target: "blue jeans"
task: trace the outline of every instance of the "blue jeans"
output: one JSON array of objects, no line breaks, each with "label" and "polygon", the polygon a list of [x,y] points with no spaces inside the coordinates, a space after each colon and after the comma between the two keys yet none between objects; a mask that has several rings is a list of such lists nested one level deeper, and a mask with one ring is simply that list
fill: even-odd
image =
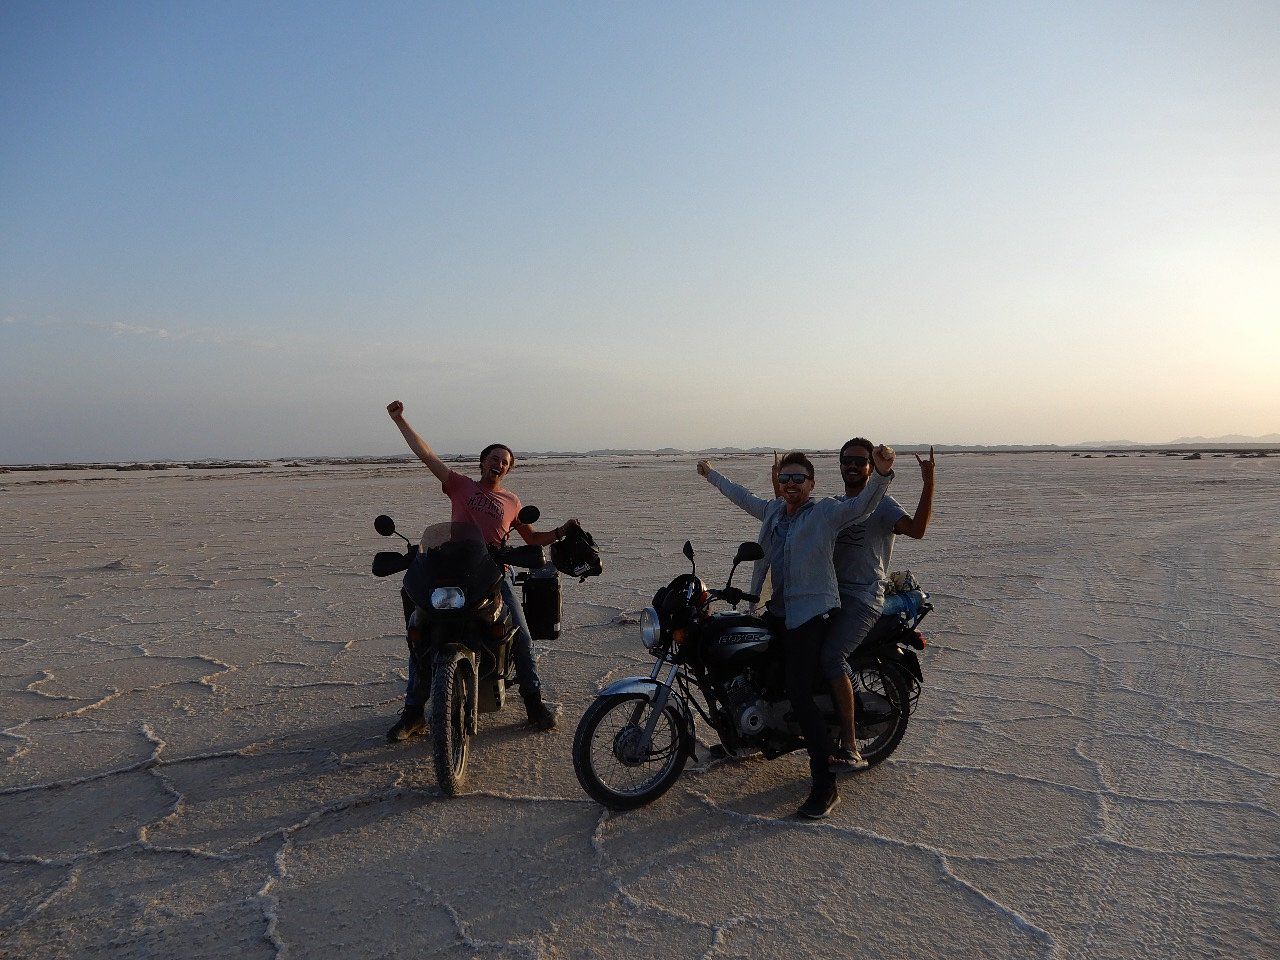
[{"label": "blue jeans", "polygon": [[[532,649],[532,640],[523,609],[515,594],[513,584],[504,576],[500,582],[502,597],[516,627],[512,650],[515,668],[522,695],[526,699],[540,693],[540,682]],[[429,666],[422,676],[416,666],[417,658],[410,652],[404,705],[407,710],[422,710],[429,695],[431,678]]]}]

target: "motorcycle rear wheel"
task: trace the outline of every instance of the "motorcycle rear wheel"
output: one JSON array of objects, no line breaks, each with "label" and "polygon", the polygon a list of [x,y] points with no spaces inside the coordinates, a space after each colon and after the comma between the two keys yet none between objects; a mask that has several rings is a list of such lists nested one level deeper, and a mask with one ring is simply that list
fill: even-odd
[{"label": "motorcycle rear wheel", "polygon": [[684,718],[674,704],[668,702],[655,728],[646,755],[640,760],[627,752],[635,745],[650,717],[652,708],[646,695],[641,693],[622,693],[596,699],[585,712],[576,729],[572,752],[575,773],[587,794],[609,809],[618,811],[634,809],[656,800],[674,784],[688,760],[692,738]]},{"label": "motorcycle rear wheel", "polygon": [[445,795],[454,796],[463,791],[471,736],[470,729],[476,707],[474,673],[471,660],[456,648],[437,659],[434,669],[431,692],[431,727],[434,766],[437,780]]},{"label": "motorcycle rear wheel", "polygon": [[854,667],[853,685],[861,703],[864,693],[873,693],[888,703],[888,716],[882,721],[872,724],[871,736],[863,738],[862,734],[868,725],[862,708],[857,717],[860,752],[870,767],[888,759],[904,736],[909,719],[910,701],[908,688],[896,671],[878,663]]}]

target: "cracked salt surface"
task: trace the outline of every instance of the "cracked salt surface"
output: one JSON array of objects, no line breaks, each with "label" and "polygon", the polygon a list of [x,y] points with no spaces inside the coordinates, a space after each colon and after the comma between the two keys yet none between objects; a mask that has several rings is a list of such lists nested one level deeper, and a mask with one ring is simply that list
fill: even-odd
[{"label": "cracked salt surface", "polygon": [[[368,577],[373,515],[388,511],[407,529],[445,516],[417,468],[337,467],[176,476],[67,475],[59,485],[0,480],[12,517],[0,541],[0,956],[527,957],[1271,957],[1280,938],[1280,769],[1275,722],[1280,673],[1276,460],[1184,461],[964,455],[943,459],[936,520],[926,541],[899,543],[896,565],[915,569],[934,594],[924,697],[893,760],[842,783],[843,801],[828,821],[811,825],[789,817],[806,789],[802,757],[692,763],[666,798],[630,815],[606,814],[577,787],[569,754],[573,726],[601,682],[648,668],[631,621],[658,585],[687,568],[678,547],[692,538],[703,574],[714,580],[751,525],[681,462],[523,463],[514,487],[549,520],[578,514],[605,548],[605,576],[565,585],[564,635],[544,648],[541,672],[563,715],[555,734],[529,733],[516,710],[484,718],[471,760],[472,793],[450,801],[435,787],[425,746],[383,744],[403,687],[404,657],[395,584]],[[766,488],[767,457],[725,461],[729,474]],[[895,493],[914,503],[914,477],[902,470]],[[828,457],[818,472],[829,491],[837,475]],[[1227,482],[1204,489],[1204,470]]]}]

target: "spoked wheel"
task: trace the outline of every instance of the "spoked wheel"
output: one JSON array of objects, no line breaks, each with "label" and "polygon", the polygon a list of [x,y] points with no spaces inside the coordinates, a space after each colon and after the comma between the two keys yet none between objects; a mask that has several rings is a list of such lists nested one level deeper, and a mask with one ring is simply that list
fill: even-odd
[{"label": "spoked wheel", "polygon": [[685,727],[685,720],[675,705],[669,702],[658,719],[647,747],[643,743],[643,732],[652,715],[652,706],[644,693],[621,693],[596,699],[584,714],[576,729],[573,747],[574,770],[583,788],[592,798],[613,810],[633,809],[655,800],[668,790],[682,772],[689,756],[692,737]]},{"label": "spoked wheel", "polygon": [[439,658],[435,665],[431,691],[431,727],[434,767],[438,783],[444,792],[452,797],[463,790],[474,713],[476,707],[473,662],[456,648]]},{"label": "spoked wheel", "polygon": [[905,733],[909,717],[909,694],[906,686],[896,672],[880,664],[874,663],[863,666],[854,666],[853,683],[857,703],[856,718],[856,730],[861,754],[870,766],[885,760],[896,748]]}]

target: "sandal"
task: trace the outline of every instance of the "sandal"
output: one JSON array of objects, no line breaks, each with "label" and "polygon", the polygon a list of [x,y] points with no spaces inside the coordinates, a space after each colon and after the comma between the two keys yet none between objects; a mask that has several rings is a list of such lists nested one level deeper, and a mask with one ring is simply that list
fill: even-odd
[{"label": "sandal", "polygon": [[869,765],[868,761],[862,757],[860,753],[847,747],[842,747],[833,754],[829,761],[829,766],[832,772],[851,772],[866,769]]}]

